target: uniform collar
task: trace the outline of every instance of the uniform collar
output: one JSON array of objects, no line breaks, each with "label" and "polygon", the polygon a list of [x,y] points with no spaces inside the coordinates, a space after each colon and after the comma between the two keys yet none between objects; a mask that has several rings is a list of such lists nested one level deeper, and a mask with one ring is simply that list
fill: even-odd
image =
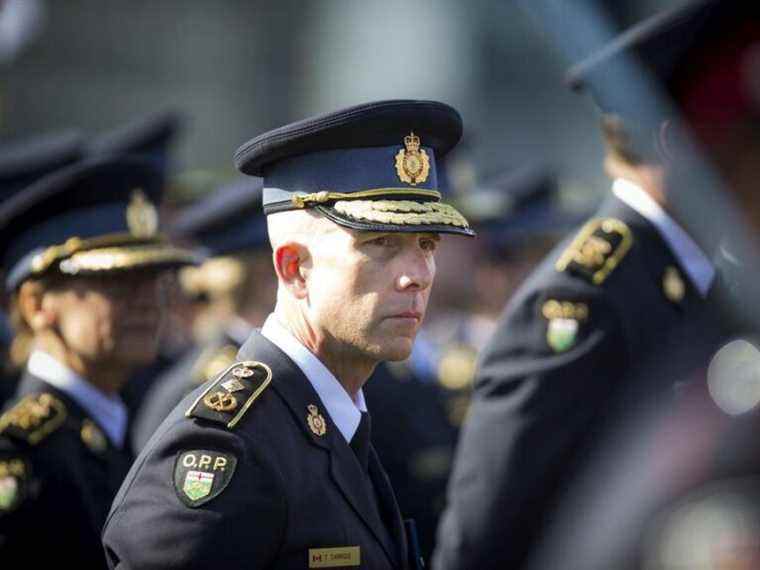
[{"label": "uniform collar", "polygon": [[703,298],[707,295],[716,273],[715,267],[708,257],[690,236],[668,215],[664,209],[639,186],[630,181],[619,178],[614,181],[612,189],[615,196],[651,223],[669,247],[676,259],[688,276],[690,280]]},{"label": "uniform collar", "polygon": [[270,314],[266,320],[261,330],[261,334],[281,349],[301,370],[309,381],[327,410],[333,422],[337,426],[347,443],[351,440],[359,425],[361,418],[361,412],[366,411],[366,404],[362,389],[357,393],[356,402],[352,399],[337,379],[319,359],[293,336],[279,321],[274,314]]},{"label": "uniform collar", "polygon": [[71,398],[101,426],[113,444],[119,448],[123,447],[126,433],[127,421],[127,409],[121,398],[115,395],[111,396],[106,395],[68,367],[58,361],[49,354],[40,350],[34,350],[30,356],[27,365],[28,372],[56,388]]}]

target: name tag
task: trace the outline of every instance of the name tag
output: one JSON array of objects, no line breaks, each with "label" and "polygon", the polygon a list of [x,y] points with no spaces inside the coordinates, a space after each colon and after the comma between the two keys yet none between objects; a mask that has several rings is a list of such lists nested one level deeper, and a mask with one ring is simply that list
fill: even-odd
[{"label": "name tag", "polygon": [[354,546],[352,547],[343,547],[316,549],[309,549],[308,553],[309,559],[309,568],[326,568],[343,567],[360,566],[360,546]]}]

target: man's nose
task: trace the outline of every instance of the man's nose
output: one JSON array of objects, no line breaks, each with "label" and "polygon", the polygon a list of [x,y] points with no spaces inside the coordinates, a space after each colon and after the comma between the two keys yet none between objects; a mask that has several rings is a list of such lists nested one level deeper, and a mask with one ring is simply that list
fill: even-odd
[{"label": "man's nose", "polygon": [[432,257],[421,251],[410,254],[406,257],[403,269],[398,278],[397,283],[398,288],[403,291],[407,290],[411,290],[415,291],[428,289],[432,284],[435,273],[435,263]]}]

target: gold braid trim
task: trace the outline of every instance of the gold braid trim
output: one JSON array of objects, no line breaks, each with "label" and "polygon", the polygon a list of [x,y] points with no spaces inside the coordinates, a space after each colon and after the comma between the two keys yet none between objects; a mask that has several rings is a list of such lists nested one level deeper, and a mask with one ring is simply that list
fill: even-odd
[{"label": "gold braid trim", "polygon": [[440,224],[468,228],[469,224],[462,214],[451,205],[437,202],[418,202],[406,200],[398,201],[376,200],[359,200],[355,201],[337,201],[333,207],[337,212],[352,218],[374,222],[399,225],[425,225]]},{"label": "gold braid trim", "polygon": [[144,243],[147,241],[156,241],[143,238],[139,238],[127,233],[114,233],[86,239],[83,239],[75,236],[70,238],[63,244],[49,246],[44,251],[37,255],[32,259],[31,268],[33,273],[39,273],[43,272],[47,269],[55,262],[70,256],[75,253],[80,251],[107,246],[114,246],[138,243]]},{"label": "gold braid trim", "polygon": [[96,249],[75,253],[68,259],[62,260],[59,266],[62,273],[75,275],[82,271],[103,271],[166,263],[194,264],[195,260],[194,254],[187,250],[171,246],[161,245],[146,245],[148,246],[115,247]]},{"label": "gold braid trim", "polygon": [[441,193],[435,190],[398,188],[379,188],[377,189],[346,193],[323,191],[307,194],[295,194],[291,197],[291,201],[294,206],[298,208],[305,208],[311,205],[323,203],[330,201],[343,200],[358,200],[380,196],[395,195],[403,196],[411,198],[417,197],[422,198],[433,198],[440,201]]}]

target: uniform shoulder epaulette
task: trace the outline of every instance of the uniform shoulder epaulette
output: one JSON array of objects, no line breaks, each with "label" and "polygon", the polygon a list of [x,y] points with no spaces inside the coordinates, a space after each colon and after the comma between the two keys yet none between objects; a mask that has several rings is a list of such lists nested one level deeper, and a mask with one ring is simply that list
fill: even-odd
[{"label": "uniform shoulder epaulette", "polygon": [[228,344],[221,347],[216,346],[204,349],[193,365],[192,374],[194,381],[199,384],[215,377],[236,362],[236,356],[239,348],[231,344]]},{"label": "uniform shoulder epaulette", "polygon": [[0,416],[0,434],[19,440],[24,441],[31,445],[36,445],[62,426],[67,416],[67,411],[63,402],[52,394],[46,393],[28,395]]},{"label": "uniform shoulder epaulette", "polygon": [[221,373],[198,397],[184,415],[189,418],[200,418],[224,424],[229,430],[237,424],[253,403],[271,382],[272,376],[271,370],[267,365],[257,361],[243,361],[234,363]]},{"label": "uniform shoulder epaulette", "polygon": [[585,278],[595,285],[601,285],[620,263],[633,245],[633,236],[626,223],[614,218],[595,218],[586,223],[557,261],[555,267],[560,272],[569,271]]}]

